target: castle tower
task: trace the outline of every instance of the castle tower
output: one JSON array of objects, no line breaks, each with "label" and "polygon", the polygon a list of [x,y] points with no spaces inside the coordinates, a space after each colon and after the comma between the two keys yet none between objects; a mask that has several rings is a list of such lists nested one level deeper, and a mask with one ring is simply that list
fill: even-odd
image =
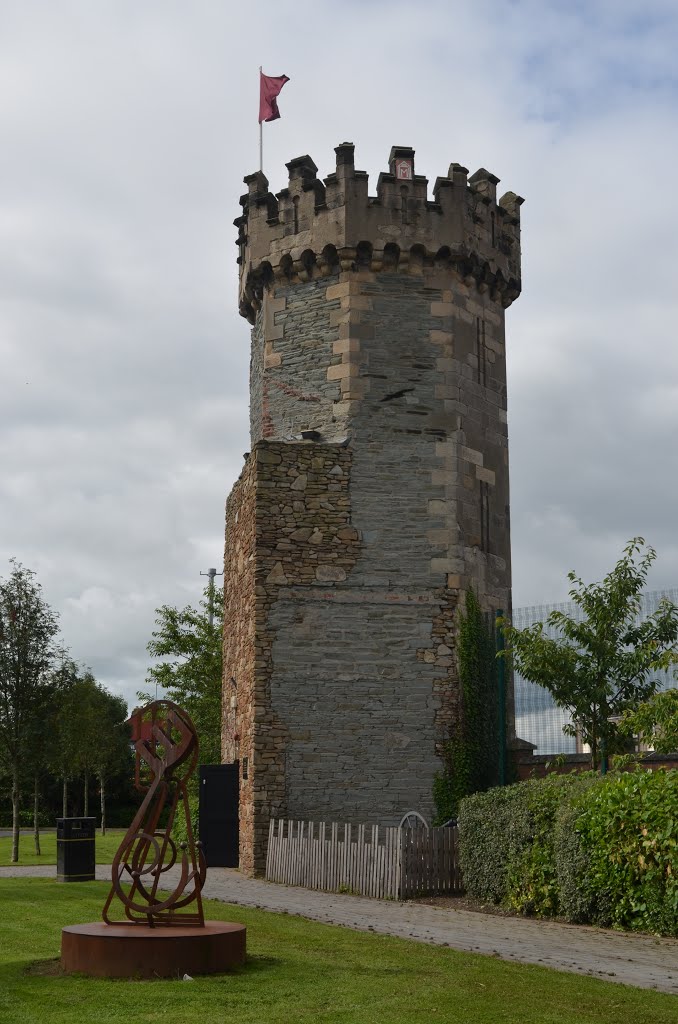
[{"label": "castle tower", "polygon": [[[289,162],[289,186],[274,197],[262,172],[248,176],[239,220],[240,312],[252,323],[251,392],[251,451],[226,506],[223,759],[240,761],[241,868],[262,871],[270,817],[394,824],[410,808],[432,816],[432,784],[441,749],[460,710],[455,645],[457,604],[470,586],[487,612],[510,608],[511,593],[504,311],[520,293],[520,197],[510,192],[496,200],[497,178],[483,168],[467,179],[467,169],[454,163],[428,194],[426,178],[415,173],[413,149],[393,147],[388,172],[380,174],[375,196],[369,196],[367,174],[354,168],[354,146],[346,142],[336,148],[336,170],[322,181],[309,155]],[[507,734],[513,736],[513,708],[508,697]]]}]

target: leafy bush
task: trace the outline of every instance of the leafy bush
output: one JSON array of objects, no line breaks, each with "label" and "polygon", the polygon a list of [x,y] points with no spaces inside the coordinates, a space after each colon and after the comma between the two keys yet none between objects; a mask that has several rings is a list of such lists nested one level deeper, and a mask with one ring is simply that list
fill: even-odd
[{"label": "leafy bush", "polygon": [[637,771],[608,777],[589,794],[575,823],[587,864],[581,880],[589,892],[596,895],[591,908],[591,919],[600,924],[608,924],[678,936],[678,771]]},{"label": "leafy bush", "polygon": [[[19,814],[19,824],[21,829],[32,829],[34,825],[33,809],[20,809]],[[38,819],[39,827],[56,827],[56,818],[44,810],[40,810],[38,814]],[[0,828],[5,829],[12,829],[12,815],[11,808],[5,812],[0,814]]]},{"label": "leafy bush", "polygon": [[519,785],[494,788],[482,793],[477,793],[462,800],[459,807],[459,859],[466,890],[474,898],[495,903],[502,903],[507,895],[507,878],[510,859],[508,838],[512,832],[516,816],[516,809],[520,801]]},{"label": "leafy bush", "polygon": [[600,777],[592,773],[552,776],[469,796],[461,802],[459,821],[459,856],[467,892],[477,899],[499,903],[526,914],[561,915],[576,923],[586,922],[678,935],[678,771],[649,772],[642,769]]},{"label": "leafy bush", "polygon": [[503,904],[526,914],[555,914],[559,912],[559,902],[554,831],[557,813],[572,797],[597,781],[591,773],[565,775],[553,775],[474,795],[462,801],[459,816],[460,861],[467,891],[475,898]]},{"label": "leafy bush", "polygon": [[582,844],[581,836],[577,829],[577,822],[582,813],[581,803],[575,799],[572,803],[566,803],[559,808],[556,817],[554,831],[555,866],[559,893],[559,906],[561,915],[573,923],[585,923],[593,921],[597,916],[597,905],[600,901],[588,883],[587,871],[588,865],[588,855]]}]

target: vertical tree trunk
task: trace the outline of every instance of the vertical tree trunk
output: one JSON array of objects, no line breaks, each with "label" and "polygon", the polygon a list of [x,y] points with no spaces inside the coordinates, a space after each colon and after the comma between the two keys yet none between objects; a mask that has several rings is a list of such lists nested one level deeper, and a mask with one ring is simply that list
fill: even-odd
[{"label": "vertical tree trunk", "polygon": [[88,788],[89,780],[88,775],[89,774],[85,773],[84,780],[84,788],[83,811],[83,816],[86,817],[88,816]]},{"label": "vertical tree trunk", "polygon": [[12,802],[12,840],[11,863],[17,863],[19,858],[19,847],[20,825],[19,812],[20,814],[20,797],[19,768],[16,764],[13,768],[12,783],[12,792],[11,796]]},{"label": "vertical tree trunk", "polygon": [[102,772],[100,776],[100,788],[101,810],[101,834],[106,835],[106,818],[105,795],[105,778]]},{"label": "vertical tree trunk", "polygon": [[62,817],[65,818],[67,817],[67,791],[68,785],[66,776],[64,775],[63,779],[62,800]]},{"label": "vertical tree trunk", "polygon": [[35,772],[34,779],[34,804],[33,808],[34,824],[34,834],[35,852],[37,856],[41,856],[39,821],[39,781],[38,774]]},{"label": "vertical tree trunk", "polygon": [[597,728],[597,721],[594,725],[594,729],[591,740],[591,753],[592,769],[595,771],[598,767],[598,751]]}]

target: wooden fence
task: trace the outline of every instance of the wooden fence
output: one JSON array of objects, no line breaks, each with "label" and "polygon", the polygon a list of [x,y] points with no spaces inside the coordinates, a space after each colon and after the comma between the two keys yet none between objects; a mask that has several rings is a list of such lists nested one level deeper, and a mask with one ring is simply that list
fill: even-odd
[{"label": "wooden fence", "polygon": [[279,819],[270,821],[266,866],[266,880],[321,890],[400,900],[431,893],[448,894],[462,892],[462,883],[457,854],[457,828],[408,829],[393,827],[316,823]]}]

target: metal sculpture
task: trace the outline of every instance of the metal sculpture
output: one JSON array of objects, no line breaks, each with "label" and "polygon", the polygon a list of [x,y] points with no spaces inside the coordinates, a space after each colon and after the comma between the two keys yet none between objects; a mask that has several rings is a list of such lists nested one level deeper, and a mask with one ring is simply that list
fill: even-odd
[{"label": "metal sculpture", "polygon": [[[112,887],[103,909],[103,920],[108,924],[116,924],[109,918],[109,910],[115,897],[122,901],[128,921],[145,926],[205,926],[201,894],[206,875],[206,865],[200,842],[194,842],[187,793],[187,781],[198,762],[198,739],[195,728],[188,714],[171,701],[157,700],[142,708],[135,709],[130,718],[135,749],[135,788],[146,795],[114,858],[112,866]],[[187,841],[179,844],[181,855],[181,871],[179,880],[169,895],[159,895],[162,877],[178,860],[177,843],[170,837],[178,815],[182,810],[185,818]],[[166,824],[163,829],[160,824],[164,811]],[[193,911],[180,912],[194,903]]]}]

